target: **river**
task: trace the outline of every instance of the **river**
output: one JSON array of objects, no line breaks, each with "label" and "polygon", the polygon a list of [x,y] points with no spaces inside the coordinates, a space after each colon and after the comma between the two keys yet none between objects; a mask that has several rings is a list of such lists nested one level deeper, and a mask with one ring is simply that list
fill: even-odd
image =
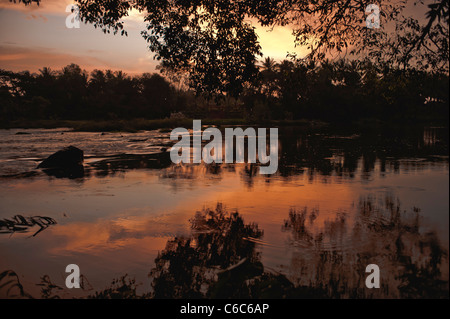
[{"label": "river", "polygon": [[[64,298],[86,296],[115,285],[114,278],[135,278],[138,293],[164,297],[202,296],[213,297],[235,297],[243,282],[220,289],[221,275],[236,266],[246,281],[250,297],[314,296],[322,291],[322,297],[339,298],[393,298],[448,297],[449,180],[448,127],[401,128],[359,132],[351,129],[327,128],[312,130],[284,126],[279,132],[279,168],[275,175],[259,175],[256,164],[172,164],[168,156],[170,133],[163,131],[144,131],[136,133],[118,133],[76,132],[69,129],[22,129],[0,130],[0,221],[11,220],[17,215],[26,217],[43,216],[54,220],[56,224],[13,228],[0,227],[0,273],[11,269],[25,290],[34,297],[57,295]],[[37,165],[48,156],[69,144],[82,149],[85,156],[84,171],[76,176],[63,176],[35,169]],[[66,289],[65,283],[67,264],[77,264],[83,275],[83,289]],[[381,272],[381,289],[367,289],[364,284],[367,264],[377,264]],[[43,292],[49,281],[59,288]],[[186,269],[173,268],[175,261],[186,264]],[[261,288],[268,282],[280,289]],[[301,294],[298,287],[308,288]]]}]

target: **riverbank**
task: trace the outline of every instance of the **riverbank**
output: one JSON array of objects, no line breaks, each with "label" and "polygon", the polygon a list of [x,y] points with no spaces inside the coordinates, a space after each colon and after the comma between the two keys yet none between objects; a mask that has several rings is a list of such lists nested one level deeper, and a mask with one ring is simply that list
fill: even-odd
[{"label": "riverbank", "polygon": [[[18,120],[0,125],[0,129],[17,129],[38,128],[51,129],[64,127],[71,128],[76,131],[99,132],[135,132],[145,130],[165,129],[169,130],[178,127],[192,127],[192,123],[193,119],[144,119],[140,118],[129,120],[103,120],[99,121],[93,120]],[[289,126],[302,126],[310,128],[319,128],[327,125],[327,123],[321,121],[307,120],[293,120],[271,121],[266,121],[258,123],[242,119],[202,119],[202,124],[209,126],[249,126],[256,125],[264,127]]]},{"label": "riverbank", "polygon": [[[178,119],[151,119],[137,118],[139,119],[115,120],[32,120],[26,119],[0,123],[0,129],[40,129],[70,128],[75,131],[86,132],[136,132],[146,130],[154,130],[159,129],[163,131],[179,127],[191,128],[193,119],[188,118]],[[423,127],[427,126],[432,127],[448,127],[448,119],[420,122],[414,121],[410,122],[406,121],[400,123],[396,121],[384,121],[369,118],[347,123],[330,123],[319,120],[299,119],[301,120],[270,120],[257,122],[239,118],[231,119],[207,119],[202,119],[202,125],[222,127],[225,126],[246,126],[275,127],[290,126],[303,127],[307,129],[319,129],[324,127],[347,128],[352,128],[365,130],[370,129],[381,129],[387,127],[419,126]]]}]

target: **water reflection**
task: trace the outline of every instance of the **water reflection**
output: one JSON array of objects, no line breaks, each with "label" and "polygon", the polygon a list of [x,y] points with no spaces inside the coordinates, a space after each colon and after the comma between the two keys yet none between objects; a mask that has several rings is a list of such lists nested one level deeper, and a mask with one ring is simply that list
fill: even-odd
[{"label": "water reflection", "polygon": [[[346,212],[338,212],[333,220],[328,220],[323,228],[314,227],[314,221],[318,213],[314,210],[291,211],[282,229],[291,233],[291,245],[295,245],[297,250],[291,262],[292,277],[297,286],[320,287],[326,290],[326,296],[333,298],[448,298],[448,252],[441,244],[435,231],[422,231],[420,210],[414,207],[409,211],[403,209],[398,201],[390,196],[380,199],[369,197],[360,200],[355,218],[351,220]],[[377,264],[381,270],[381,289],[366,289],[365,284],[365,267],[370,264]]]},{"label": "water reflection", "polygon": [[[279,168],[277,174],[264,177],[268,179],[279,176],[286,177],[302,174],[306,168],[312,180],[316,174],[326,175],[335,175],[345,178],[354,178],[360,167],[362,178],[369,179],[378,162],[382,173],[391,170],[398,173],[401,163],[403,170],[414,169],[437,162],[448,162],[448,129],[435,127],[419,128],[387,128],[381,131],[357,132],[333,128],[323,129],[319,131],[309,131],[296,127],[284,127],[280,129],[279,144]],[[171,163],[168,145],[172,143],[167,136],[159,136],[157,132],[149,132],[135,133],[136,137],[113,134],[107,139],[103,136],[100,140],[97,133],[88,133],[66,132],[63,140],[56,139],[60,143],[71,143],[83,149],[87,155],[85,166],[69,174],[55,170],[46,170],[47,175],[59,178],[88,178],[93,175],[98,176],[114,175],[129,169],[162,169],[170,167]],[[31,176],[30,171],[17,174],[8,174],[9,166],[20,165],[11,169],[16,170],[39,162],[39,158],[48,153],[48,148],[42,139],[35,137],[35,133],[27,135],[16,135],[11,132],[0,145],[1,152],[0,163],[0,176],[22,177]],[[230,170],[233,165],[225,164],[215,164],[211,165],[201,164],[206,168],[207,174],[220,176],[224,167]],[[248,186],[252,185],[251,179],[258,177],[256,164],[247,164],[245,168],[245,174],[243,178]],[[188,171],[174,171],[167,174],[170,178],[179,173],[179,178],[187,178]],[[40,142],[43,153],[37,153],[36,141]],[[47,137],[50,132],[40,133],[53,143],[54,138]],[[18,143],[19,147],[10,147],[13,143]],[[192,171],[190,176],[195,178],[196,172]],[[57,151],[56,147],[60,144],[55,143],[53,149]],[[104,147],[111,145],[110,150]],[[161,145],[165,145],[161,152]],[[126,143],[132,140],[132,144]]]},{"label": "water reflection", "polygon": [[[289,245],[295,247],[288,272],[284,274],[265,267],[261,261],[262,251],[260,247],[264,233],[256,223],[246,223],[238,212],[227,212],[219,202],[215,209],[205,209],[196,213],[190,220],[191,232],[190,236],[179,236],[167,241],[166,246],[157,256],[150,274],[150,286],[142,295],[136,292],[137,282],[125,275],[113,281],[109,288],[89,294],[89,298],[449,298],[448,277],[448,252],[441,244],[435,231],[422,231],[420,209],[414,207],[409,211],[403,209],[397,199],[389,195],[382,198],[365,197],[359,201],[356,216],[344,211],[336,212],[334,219],[327,220],[321,228],[314,223],[321,212],[316,209],[291,209],[280,230],[290,234]],[[365,288],[366,268],[368,264],[377,264],[381,270],[381,289],[369,289]],[[10,290],[17,289],[22,297],[28,296],[14,272],[3,272],[0,277],[10,279],[7,284],[1,285],[8,289],[6,295],[15,297]],[[58,292],[65,289],[52,283],[48,275],[41,277],[41,298],[59,297]]]},{"label": "water reflection", "polygon": [[[202,297],[223,298],[256,298],[264,296],[269,298],[292,297],[357,298],[448,298],[448,253],[441,245],[435,231],[421,231],[420,210],[414,207],[411,211],[404,210],[396,199],[388,196],[381,199],[369,197],[362,199],[359,203],[356,216],[352,217],[346,212],[336,212],[334,219],[326,221],[323,228],[317,227],[313,224],[320,212],[316,209],[291,210],[281,230],[292,233],[291,242],[297,249],[291,261],[291,271],[287,276],[264,269],[255,245],[264,233],[256,224],[245,224],[238,213],[226,214],[220,204],[216,209],[198,212],[191,221],[192,233],[189,238],[176,238],[168,242],[166,247],[155,260],[156,266],[150,273],[153,291],[150,296],[156,298],[198,298]],[[381,289],[369,289],[365,288],[366,266],[375,263],[381,267]]]},{"label": "water reflection", "polygon": [[56,224],[56,221],[52,217],[39,216],[25,217],[21,215],[17,215],[10,219],[0,219],[0,234],[9,234],[11,235],[15,233],[27,233],[36,226],[39,229],[33,233],[30,237],[34,237],[42,231],[46,229],[50,226]]},{"label": "water reflection", "polygon": [[[259,261],[259,257],[255,250],[255,244],[253,240],[261,237],[263,233],[255,224],[245,224],[241,216],[236,212],[231,214],[224,211],[220,203],[215,210],[208,209],[197,213],[191,221],[192,234],[189,238],[181,237],[168,241],[166,247],[158,256],[155,261],[156,266],[150,273],[153,291],[151,297],[158,298],[187,298],[235,296],[244,293],[240,288],[243,280],[251,278],[252,272],[261,272],[262,266]],[[231,276],[230,273],[238,274],[244,267],[243,277]]]},{"label": "water reflection", "polygon": [[[19,234],[0,236],[0,273],[11,268],[23,279],[23,290],[37,297],[74,297],[74,292],[51,287],[64,287],[60,274],[68,263],[79,263],[95,289],[83,292],[82,297],[113,298],[247,297],[258,298],[399,298],[448,297],[448,131],[439,128],[386,130],[379,133],[339,131],[332,128],[314,132],[283,128],[280,136],[279,173],[268,177],[258,173],[258,164],[172,165],[169,152],[144,153],[151,142],[143,133],[125,138],[115,134],[103,136],[73,132],[64,134],[64,144],[74,144],[85,150],[84,177],[72,179],[48,177],[40,171],[0,179],[1,218],[11,220],[10,216],[49,216],[59,221],[32,238],[22,238]],[[382,289],[365,289],[365,266],[370,263],[379,264],[382,276]],[[19,167],[31,160],[34,167],[46,154],[29,153],[29,158],[2,159],[0,154],[0,171],[3,176],[5,165]],[[218,201],[230,208],[205,209],[193,216],[193,212],[203,207],[213,207]],[[21,139],[20,149],[27,146],[33,135],[16,135]],[[113,152],[105,152],[107,147],[95,139],[102,138],[113,144]],[[8,271],[2,279],[13,282],[14,274]],[[125,152],[128,143],[133,143],[133,152]],[[82,140],[81,146],[73,142],[72,138]],[[16,297],[19,286],[13,284]],[[151,268],[150,279],[144,279]],[[46,153],[55,151],[47,146]]]},{"label": "water reflection", "polygon": [[82,165],[78,165],[73,167],[64,169],[58,168],[47,168],[42,170],[44,173],[50,177],[61,178],[77,179],[81,179],[86,176],[84,166]]},{"label": "water reflection", "polygon": [[[267,183],[272,179],[281,177],[286,179],[307,172],[311,181],[318,176],[336,176],[346,179],[352,179],[358,176],[368,181],[376,170],[381,176],[389,172],[398,173],[401,167],[403,171],[412,171],[433,165],[433,163],[448,163],[448,133],[445,129],[437,128],[417,129],[412,132],[401,130],[388,130],[381,133],[366,132],[362,134],[345,135],[346,132],[332,133],[328,131],[313,133],[292,128],[282,128],[279,140],[279,162],[278,173],[273,175],[258,175],[258,164],[245,163],[241,175],[243,181],[248,188],[252,187],[254,179],[264,179]],[[224,171],[231,172],[241,164],[213,164],[191,165],[179,165],[168,170],[161,175],[162,178],[179,179],[194,179],[201,175],[221,177]]]},{"label": "water reflection", "polygon": [[118,173],[123,172],[127,170],[138,169],[163,169],[168,167],[171,165],[170,152],[165,152],[161,153],[143,155],[145,154],[140,155],[124,154],[93,162],[90,166],[91,170],[94,171],[96,176],[102,176],[115,175]]},{"label": "water reflection", "polygon": [[20,281],[19,277],[13,270],[7,270],[0,273],[0,298],[32,298],[32,296],[25,291],[23,286]]},{"label": "water reflection", "polygon": [[[352,219],[347,212],[337,212],[334,219],[326,221],[323,228],[314,226],[314,222],[320,212],[315,209],[291,210],[281,230],[292,233],[291,242],[297,249],[292,259],[290,273],[285,275],[265,269],[255,245],[263,234],[256,224],[245,225],[238,213],[227,215],[219,204],[215,211],[207,210],[197,214],[191,221],[193,231],[191,237],[171,240],[155,261],[156,266],[151,273],[153,293],[149,296],[157,298],[260,298],[300,297],[345,298],[448,298],[448,253],[441,245],[435,231],[421,231],[420,210],[414,207],[411,211],[404,210],[396,199],[388,196],[381,199],[369,197],[360,200],[356,215]],[[366,266],[374,263],[381,267],[381,289],[369,289],[365,288]]]}]

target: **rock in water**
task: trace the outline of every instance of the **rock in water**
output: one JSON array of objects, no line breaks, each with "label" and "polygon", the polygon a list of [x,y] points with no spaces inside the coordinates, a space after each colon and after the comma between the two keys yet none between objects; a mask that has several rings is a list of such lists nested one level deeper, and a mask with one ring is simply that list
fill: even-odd
[{"label": "rock in water", "polygon": [[51,168],[72,169],[78,167],[82,165],[84,159],[84,155],[83,151],[73,146],[69,146],[62,149],[51,155],[46,159],[39,164],[37,168]]}]

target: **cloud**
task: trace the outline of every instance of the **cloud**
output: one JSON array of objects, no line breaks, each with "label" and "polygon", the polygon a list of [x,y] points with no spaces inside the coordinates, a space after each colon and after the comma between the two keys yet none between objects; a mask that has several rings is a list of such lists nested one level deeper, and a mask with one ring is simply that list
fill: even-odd
[{"label": "cloud", "polygon": [[108,66],[105,62],[95,57],[85,56],[78,56],[64,52],[60,52],[54,49],[50,48],[37,47],[29,48],[12,45],[0,45],[0,68],[1,68],[13,71],[21,71],[28,70],[31,72],[36,72],[41,68],[45,66],[51,67],[53,69],[59,69],[71,63],[75,63],[88,70],[96,68],[103,68]]},{"label": "cloud", "polygon": [[57,244],[53,243],[52,251],[59,253],[63,251],[72,253],[76,252],[87,253],[97,252],[100,250],[116,250],[120,248],[128,247],[135,250],[137,246],[141,246],[146,249],[159,250],[163,248],[167,239],[186,233],[188,229],[184,223],[179,220],[176,216],[160,214],[155,216],[132,216],[120,217],[112,219],[100,219],[94,222],[77,222],[58,226],[49,230],[58,238]]},{"label": "cloud", "polygon": [[27,70],[31,72],[37,72],[44,67],[49,67],[55,70],[58,70],[72,63],[78,64],[83,69],[89,72],[95,69],[102,69],[121,70],[130,75],[136,75],[145,72],[154,72],[157,64],[151,56],[145,56],[141,58],[124,60],[119,57],[99,58],[105,55],[103,50],[87,50],[87,54],[83,54],[77,55],[60,51],[58,49],[45,47],[35,47],[29,48],[21,46],[0,44],[0,69],[4,69],[17,72]]},{"label": "cloud", "polygon": [[25,6],[23,3],[15,3],[8,0],[0,0],[0,9],[7,9],[19,11],[26,13],[29,13],[38,11],[42,14],[48,13],[49,14],[57,14],[66,15],[65,8],[66,10],[67,5],[74,3],[72,0],[47,0],[41,1],[39,5],[35,3],[30,4]]},{"label": "cloud", "polygon": [[37,14],[30,14],[26,16],[26,19],[29,20],[37,20],[41,19],[45,22],[49,21],[48,20],[46,17],[41,14],[35,15]]}]

